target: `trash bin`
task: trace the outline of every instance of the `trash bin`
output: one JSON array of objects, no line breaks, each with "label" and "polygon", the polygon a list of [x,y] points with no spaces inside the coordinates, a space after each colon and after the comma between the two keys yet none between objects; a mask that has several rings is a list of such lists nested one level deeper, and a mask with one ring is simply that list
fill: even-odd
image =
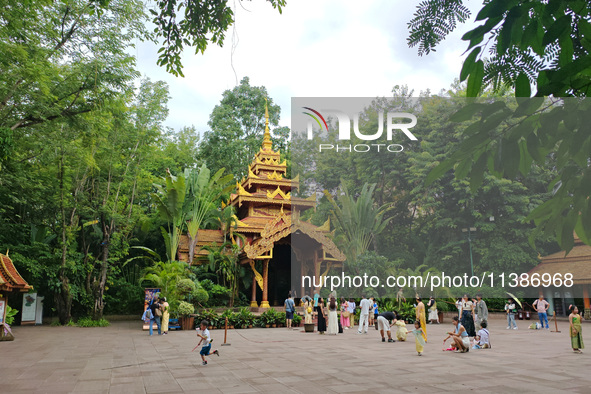
[{"label": "trash bin", "polygon": [[525,312],[525,318],[526,320],[530,320],[531,316],[531,312],[528,310],[526,311]]},{"label": "trash bin", "polygon": [[518,310],[518,318],[519,320],[523,320],[524,319],[524,315],[523,310]]}]

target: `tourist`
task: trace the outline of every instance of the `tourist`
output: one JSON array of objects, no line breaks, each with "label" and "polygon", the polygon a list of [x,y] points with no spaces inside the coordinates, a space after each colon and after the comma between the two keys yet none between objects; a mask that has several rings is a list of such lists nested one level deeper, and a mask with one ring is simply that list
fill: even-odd
[{"label": "tourist", "polygon": [[483,322],[487,322],[488,316],[488,309],[486,303],[482,298],[482,294],[477,294],[476,297],[475,311],[476,319],[476,326],[481,326],[479,325]]},{"label": "tourist", "polygon": [[[377,318],[379,314],[378,306],[377,301],[374,297],[372,297],[373,305],[373,319],[376,323],[377,322]],[[372,324],[373,326],[373,323]]]},{"label": "tourist", "polygon": [[419,320],[415,320],[414,325],[415,329],[412,331],[415,337],[415,342],[416,350],[419,356],[423,355],[422,354],[424,349],[425,341],[424,339],[426,336],[425,332],[422,330],[421,323]]},{"label": "tourist", "polygon": [[467,294],[465,294],[462,301],[461,323],[468,335],[468,336],[473,337],[477,334],[475,332],[474,319],[474,304],[469,298]]},{"label": "tourist", "polygon": [[391,328],[397,321],[397,315],[393,312],[383,312],[377,316],[377,321],[378,329],[380,332],[382,342],[385,342],[385,338],[384,331],[386,331],[388,338],[388,342],[391,343],[395,342],[391,335]]},{"label": "tourist", "polygon": [[459,352],[468,352],[470,347],[470,343],[468,334],[463,326],[459,321],[458,317],[454,316],[452,320],[455,330],[447,333],[448,335],[443,341],[444,345],[448,338],[452,338],[453,342],[453,347]]},{"label": "tourist", "polygon": [[458,317],[461,318],[462,306],[462,298],[458,298],[455,304],[456,304],[456,308],[458,309]]},{"label": "tourist", "polygon": [[396,339],[399,341],[406,341],[408,332],[406,325],[403,319],[397,319],[396,323],[395,324],[397,327],[396,335]]},{"label": "tourist", "polygon": [[340,306],[341,312],[341,316],[340,318],[341,322],[341,326],[345,329],[349,329],[350,321],[350,314],[348,310],[348,303],[345,298],[341,298],[341,308]]},{"label": "tourist", "polygon": [[337,308],[337,303],[335,298],[331,296],[328,306],[328,318],[327,335],[336,335],[339,331],[338,323]]},{"label": "tourist", "polygon": [[168,333],[169,321],[170,314],[169,316],[169,305],[166,299],[166,297],[162,297],[162,310],[163,308],[162,317],[162,331],[163,335],[167,335]]},{"label": "tourist", "polygon": [[582,353],[581,349],[584,349],[583,337],[582,336],[581,316],[579,315],[579,311],[577,307],[573,305],[570,305],[569,308],[570,313],[569,318],[571,344],[574,352],[580,354]]},{"label": "tourist", "polygon": [[544,322],[546,330],[549,330],[549,327],[547,315],[547,311],[549,307],[549,303],[545,300],[544,299],[543,295],[539,294],[539,299],[535,300],[532,306],[533,306],[538,313],[539,318],[542,328],[544,328]]},{"label": "tourist", "polygon": [[319,298],[318,303],[316,307],[317,317],[317,328],[320,335],[324,334],[327,329],[326,321],[326,317],[323,298]]},{"label": "tourist", "polygon": [[356,308],[356,304],[353,298],[350,298],[348,304],[348,309],[350,322],[349,323],[349,327],[352,328],[354,327],[354,323]]},{"label": "tourist", "polygon": [[312,299],[308,296],[307,295],[303,297],[304,315],[304,323],[307,324],[311,324],[312,322],[312,312],[313,314]]},{"label": "tourist", "polygon": [[506,312],[507,316],[507,320],[508,324],[507,329],[511,329],[512,328],[516,330],[518,329],[518,328],[515,321],[515,316],[516,310],[515,303],[512,298],[509,298],[506,303],[504,308]]},{"label": "tourist", "polygon": [[420,322],[422,331],[422,335],[425,342],[427,342],[426,318],[425,311],[425,306],[420,296],[417,295],[416,298],[416,303],[417,301],[415,313],[416,319]]},{"label": "tourist", "polygon": [[288,329],[292,329],[292,322],[295,310],[295,304],[292,298],[292,297],[291,293],[288,293],[288,297],[285,301],[284,304],[286,316],[286,325]]},{"label": "tourist", "polygon": [[432,324],[436,323],[438,324],[439,323],[437,307],[437,304],[433,296],[430,296],[430,297],[429,301],[427,305],[429,313],[428,318],[429,322]]},{"label": "tourist", "polygon": [[150,321],[149,328],[149,335],[152,336],[153,334],[153,324],[156,323],[158,332],[158,335],[161,335],[161,321],[162,311],[158,296],[154,296],[153,300],[149,307],[151,311],[152,317]]},{"label": "tourist", "polygon": [[406,302],[406,298],[405,298],[403,293],[404,293],[402,286],[398,291],[396,295],[396,298],[398,303],[398,307],[399,309],[401,308],[401,304],[402,302]]},{"label": "tourist", "polygon": [[371,306],[371,302],[363,295],[359,305],[360,311],[360,315],[358,333],[359,334],[365,333],[366,335],[368,332],[368,319]]},{"label": "tourist", "polygon": [[368,324],[369,326],[373,326],[374,324],[374,304],[375,306],[374,298],[372,295],[370,298],[369,296],[370,305],[368,319]]},{"label": "tourist", "polygon": [[[200,329],[197,329],[197,336],[201,338],[197,346],[201,345],[203,343],[200,353],[202,360],[202,365],[207,365],[207,360],[206,362],[205,356],[209,356],[211,349],[211,344],[212,340],[208,328],[208,320],[202,320],[200,324]],[[215,350],[210,354],[215,354],[219,356],[219,350]]]},{"label": "tourist", "polygon": [[488,330],[487,329],[487,321],[485,320],[480,323],[480,329],[477,334],[475,338],[476,339],[476,343],[474,344],[473,349],[483,349],[490,348],[490,335]]}]

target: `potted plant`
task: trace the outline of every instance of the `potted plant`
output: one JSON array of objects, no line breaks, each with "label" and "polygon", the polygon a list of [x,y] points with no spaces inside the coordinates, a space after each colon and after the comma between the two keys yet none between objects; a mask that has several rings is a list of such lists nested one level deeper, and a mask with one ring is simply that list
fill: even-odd
[{"label": "potted plant", "polygon": [[252,327],[253,322],[254,318],[254,314],[246,307],[242,307],[244,308],[241,308],[237,315],[238,322],[238,326],[243,328]]},{"label": "potted plant", "polygon": [[177,309],[177,312],[179,316],[179,320],[182,330],[192,330],[194,327],[194,316],[189,316],[195,312],[193,305],[185,301],[181,301]]},{"label": "potted plant", "polygon": [[260,318],[266,327],[268,328],[272,326],[276,326],[276,314],[274,309],[270,308],[264,312],[260,315]]},{"label": "potted plant", "polygon": [[302,318],[299,314],[295,313],[293,318],[292,325],[292,326],[297,327],[299,327],[302,320]]},{"label": "potted plant", "polygon": [[286,313],[284,312],[277,312],[276,317],[276,321],[277,327],[284,327],[286,322]]}]

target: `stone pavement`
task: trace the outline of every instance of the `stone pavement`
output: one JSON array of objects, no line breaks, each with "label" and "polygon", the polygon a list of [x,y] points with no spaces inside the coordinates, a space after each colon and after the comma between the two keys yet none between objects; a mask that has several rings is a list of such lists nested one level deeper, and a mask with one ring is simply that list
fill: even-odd
[{"label": "stone pavement", "polygon": [[[362,392],[444,392],[515,393],[519,392],[554,393],[558,391],[591,392],[591,348],[583,354],[574,354],[570,348],[567,322],[558,322],[561,333],[527,330],[525,321],[518,321],[520,330],[505,330],[506,322],[500,319],[490,321],[492,349],[471,351],[465,354],[442,351],[442,340],[451,326],[449,318],[444,325],[428,325],[428,341],[423,357],[416,356],[414,340],[409,334],[409,342],[381,343],[378,332],[371,327],[367,335],[358,335],[356,330],[346,330],[343,335],[333,336],[304,333],[299,329],[291,331],[285,328],[229,330],[227,339],[231,346],[219,346],[223,339],[223,330],[212,330],[213,348],[220,348],[221,357],[209,357],[209,365],[202,366],[198,351],[190,352],[197,343],[195,332],[187,331],[172,332],[165,336],[151,336],[140,330],[141,322],[116,322],[106,328],[55,327],[45,326],[14,327],[15,342],[0,342],[0,392],[13,394],[24,393],[194,393],[301,392],[305,393]],[[591,325],[583,324],[584,341],[591,347]]]}]

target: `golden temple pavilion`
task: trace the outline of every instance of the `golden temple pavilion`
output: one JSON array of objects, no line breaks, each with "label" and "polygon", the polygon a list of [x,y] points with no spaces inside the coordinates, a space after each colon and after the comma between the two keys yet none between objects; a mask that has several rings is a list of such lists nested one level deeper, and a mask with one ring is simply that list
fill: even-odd
[{"label": "golden temple pavilion", "polygon": [[[292,191],[299,188],[299,175],[293,179],[286,178],[287,165],[285,160],[281,160],[279,151],[274,151],[269,130],[269,116],[266,108],[265,119],[265,128],[262,145],[249,166],[247,176],[237,183],[235,193],[231,195],[228,204],[236,207],[237,227],[230,231],[242,234],[244,241],[237,236],[236,241],[242,248],[238,263],[248,266],[252,275],[251,306],[264,308],[274,305],[282,305],[289,291],[295,293],[294,298],[319,291],[319,288],[303,288],[301,279],[304,275],[317,278],[316,283],[321,283],[318,279],[332,268],[341,269],[345,256],[328,236],[330,229],[329,221],[318,227],[300,219],[300,213],[316,206],[316,195],[305,198],[299,198],[292,195]],[[199,230],[194,262],[199,265],[200,257],[204,257],[208,252],[201,247],[206,245],[221,244],[224,238],[223,230]],[[180,260],[188,261],[188,240],[186,236],[181,239],[179,247]]]}]

